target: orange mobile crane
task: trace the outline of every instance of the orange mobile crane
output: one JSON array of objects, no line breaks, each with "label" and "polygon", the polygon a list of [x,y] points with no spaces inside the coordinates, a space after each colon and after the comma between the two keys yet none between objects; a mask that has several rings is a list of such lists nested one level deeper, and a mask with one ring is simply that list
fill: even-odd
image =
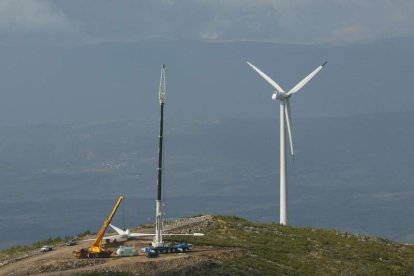
[{"label": "orange mobile crane", "polygon": [[103,247],[102,242],[105,232],[111,222],[111,221],[124,197],[121,195],[118,199],[109,216],[105,221],[101,229],[93,243],[91,247],[87,248],[80,249],[80,251],[73,251],[73,255],[79,258],[108,258],[111,256],[112,252],[111,250],[107,250]]}]

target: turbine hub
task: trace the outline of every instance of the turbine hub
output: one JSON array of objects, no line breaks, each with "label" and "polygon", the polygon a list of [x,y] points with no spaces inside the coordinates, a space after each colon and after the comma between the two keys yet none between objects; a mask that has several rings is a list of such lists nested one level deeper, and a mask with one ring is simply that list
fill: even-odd
[{"label": "turbine hub", "polygon": [[275,91],[272,96],[272,100],[276,101],[277,100],[282,100],[288,97],[290,97],[286,94],[288,93]]}]

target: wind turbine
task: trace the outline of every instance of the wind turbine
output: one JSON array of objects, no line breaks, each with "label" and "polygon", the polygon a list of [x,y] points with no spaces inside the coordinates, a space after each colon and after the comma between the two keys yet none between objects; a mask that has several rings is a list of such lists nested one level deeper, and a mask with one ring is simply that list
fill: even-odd
[{"label": "wind turbine", "polygon": [[[326,62],[319,66],[290,90],[286,93],[283,88],[267,75],[255,66],[249,62],[247,62],[254,70],[272,86],[276,89],[272,96],[272,100],[276,101],[276,100],[280,101],[280,224],[287,225],[287,180],[286,159],[285,130],[287,127],[292,157],[294,157],[294,152],[292,138],[291,116],[290,97],[301,89],[328,63]],[[286,127],[284,126],[286,121]]]}]

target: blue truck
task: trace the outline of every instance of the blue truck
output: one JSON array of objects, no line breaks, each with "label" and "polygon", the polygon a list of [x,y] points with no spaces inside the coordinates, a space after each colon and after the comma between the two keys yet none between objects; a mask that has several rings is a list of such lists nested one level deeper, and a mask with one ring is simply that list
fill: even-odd
[{"label": "blue truck", "polygon": [[141,252],[145,253],[147,257],[155,257],[159,256],[159,254],[180,253],[184,253],[189,251],[192,250],[192,244],[185,243],[182,243],[171,246],[152,247],[152,246],[141,248]]}]

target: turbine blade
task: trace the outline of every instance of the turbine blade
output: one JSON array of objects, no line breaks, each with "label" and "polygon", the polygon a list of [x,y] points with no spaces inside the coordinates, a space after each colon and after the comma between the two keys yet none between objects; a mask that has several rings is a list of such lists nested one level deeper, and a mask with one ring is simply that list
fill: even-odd
[{"label": "turbine blade", "polygon": [[279,93],[284,92],[285,92],[278,84],[267,75],[255,66],[249,62],[247,60],[247,64],[251,67],[263,78],[276,89]]},{"label": "turbine blade", "polygon": [[199,237],[200,236],[204,236],[204,233],[177,233],[179,234],[171,233],[163,233],[163,236],[195,236]]},{"label": "turbine blade", "polygon": [[155,236],[155,234],[147,233],[132,233],[131,232],[130,237],[142,237]]},{"label": "turbine blade", "polygon": [[302,80],[293,87],[288,93],[288,95],[291,95],[297,92],[304,86],[327,64],[327,62],[326,62],[324,63],[318,67]]},{"label": "turbine blade", "polygon": [[293,158],[294,158],[294,154],[293,143],[292,135],[291,118],[291,113],[290,100],[291,99],[287,98],[285,100],[285,116],[288,133],[290,145],[291,153]]},{"label": "turbine blade", "polygon": [[109,226],[114,230],[120,235],[124,234],[124,231],[121,229],[111,224]]}]

